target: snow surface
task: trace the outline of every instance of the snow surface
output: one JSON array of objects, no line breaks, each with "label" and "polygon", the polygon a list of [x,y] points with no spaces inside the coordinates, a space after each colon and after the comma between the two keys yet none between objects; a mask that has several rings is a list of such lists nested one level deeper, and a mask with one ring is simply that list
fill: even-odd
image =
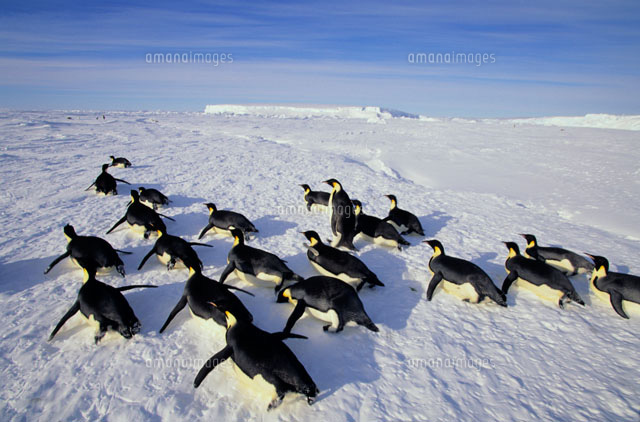
[{"label": "snow surface", "polygon": [[[224,329],[195,321],[184,309],[161,336],[157,332],[181,294],[188,273],[182,268],[169,272],[153,258],[139,272],[135,269],[153,243],[123,226],[109,235],[104,234],[124,213],[130,186],[119,184],[119,196],[104,197],[85,191],[110,155],[126,156],[134,166],[109,172],[138,186],[158,188],[174,201],[161,211],[177,220],[166,222],[170,233],[194,241],[207,220],[206,202],[245,213],[261,231],[250,244],[278,254],[303,277],[316,274],[307,260],[302,230],[316,229],[325,240],[331,238],[327,214],[305,211],[300,182],[325,191],[321,180],[337,177],[351,197],[362,200],[366,214],[386,215],[389,201],[381,195],[394,193],[402,207],[419,215],[428,238],[441,239],[448,254],[475,261],[501,286],[507,252],[502,240],[523,242],[517,233],[534,232],[542,245],[555,245],[607,256],[614,270],[639,274],[640,232],[639,148],[637,132],[606,129],[570,128],[459,119],[409,119],[380,116],[356,118],[332,113],[278,118],[273,114],[106,112],[71,112],[0,112],[0,171],[4,187],[0,200],[0,319],[5,321],[0,344],[2,382],[0,420],[96,420],[119,421],[156,420],[474,420],[637,421],[640,415],[639,314],[626,321],[589,292],[587,275],[571,279],[588,306],[569,305],[565,311],[524,291],[510,290],[506,310],[492,303],[472,305],[437,290],[431,303],[425,300],[430,248],[417,237],[409,237],[412,246],[401,252],[357,241],[358,255],[387,286],[361,291],[361,298],[380,333],[349,326],[340,334],[323,333],[322,322],[307,317],[299,321],[294,330],[310,340],[286,340],[322,391],[318,400],[311,408],[301,396],[289,396],[277,410],[266,413],[267,401],[244,389],[228,361],[211,373],[196,391],[191,384],[202,363],[224,346]],[[93,345],[93,330],[78,316],[71,318],[51,343],[46,337],[74,301],[81,283],[81,271],[66,259],[45,276],[44,268],[67,247],[62,228],[70,222],[79,234],[105,237],[114,247],[134,253],[123,257],[128,276],[123,280],[114,271],[97,277],[115,286],[154,283],[160,288],[130,291],[125,294],[144,327],[130,342],[112,333],[98,346]],[[231,277],[227,283],[251,290],[256,297],[238,294],[263,330],[280,331],[292,310],[292,305],[275,303],[272,289],[251,286]],[[209,236],[203,239],[215,248],[197,248],[208,276],[217,279],[225,265],[231,239]]]}]

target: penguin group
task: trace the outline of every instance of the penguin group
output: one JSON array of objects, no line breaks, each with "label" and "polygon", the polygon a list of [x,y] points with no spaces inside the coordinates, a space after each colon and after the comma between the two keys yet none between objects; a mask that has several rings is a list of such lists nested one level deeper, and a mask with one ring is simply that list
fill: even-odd
[{"label": "penguin group", "polygon": [[[270,393],[267,411],[277,408],[288,393],[303,395],[311,406],[321,392],[300,360],[284,342],[289,339],[314,340],[291,331],[305,313],[324,322],[321,331],[339,333],[352,324],[377,334],[380,329],[365,309],[365,304],[360,296],[363,286],[382,290],[386,286],[357,254],[355,239],[359,238],[397,253],[413,244],[406,239],[426,234],[417,215],[398,207],[398,198],[392,194],[383,195],[390,200],[388,216],[381,217],[365,214],[363,202],[351,198],[340,181],[330,178],[322,182],[331,188],[331,192],[313,191],[308,184],[299,184],[304,190],[303,200],[309,212],[314,207],[326,207],[329,214],[328,229],[334,237],[326,244],[312,227],[299,233],[307,240],[306,255],[310,265],[318,274],[305,279],[275,253],[247,245],[247,241],[260,233],[257,227],[240,212],[218,209],[214,202],[207,202],[208,220],[196,237],[200,241],[209,233],[231,237],[234,241],[228,252],[226,265],[217,280],[206,275],[206,268],[194,247],[212,247],[206,243],[192,242],[170,234],[162,218],[177,221],[156,211],[172,203],[169,198],[156,189],[140,187],[131,191],[131,199],[124,214],[105,234],[109,234],[126,222],[134,231],[141,231],[145,239],[157,235],[153,246],[140,262],[138,272],[154,253],[169,271],[182,268],[188,271],[182,294],[159,330],[160,335],[169,328],[180,329],[172,320],[186,307],[197,320],[210,321],[225,330],[226,346],[212,355],[195,375],[193,386],[198,388],[218,365],[229,359],[241,375],[266,386]],[[443,244],[437,239],[424,240],[432,251],[427,265],[432,275],[425,283],[427,301],[432,301],[439,289],[469,303],[491,302],[507,308],[507,295],[512,285],[526,289],[564,309],[568,303],[585,304],[569,279],[575,275],[591,272],[590,286],[596,295],[609,301],[617,314],[626,319],[632,307],[640,307],[640,277],[610,271],[608,259],[594,254],[581,255],[563,248],[538,246],[535,235],[521,234],[527,243],[522,255],[516,242],[504,242],[508,252],[505,261],[506,276],[500,289],[481,267],[470,261],[447,255]],[[141,324],[122,292],[136,288],[154,288],[154,284],[114,287],[96,279],[97,272],[115,269],[123,278],[127,274],[119,254],[130,254],[112,247],[106,240],[93,236],[79,236],[68,223],[62,230],[68,242],[66,252],[56,258],[45,270],[45,274],[67,256],[83,270],[83,283],[73,304],[64,314],[49,336],[50,341],[59,333],[65,323],[78,312],[98,328],[93,340],[97,345],[110,330],[127,339],[140,332]],[[273,286],[275,305],[288,302],[294,305],[281,331],[268,332],[261,329],[239,294],[254,295],[249,291],[224,282],[235,278],[257,285]],[[97,193],[117,195],[117,182],[129,184],[108,174],[108,167],[132,168],[131,162],[123,157],[110,156],[111,164],[102,164],[102,171],[89,188],[95,186]]]}]

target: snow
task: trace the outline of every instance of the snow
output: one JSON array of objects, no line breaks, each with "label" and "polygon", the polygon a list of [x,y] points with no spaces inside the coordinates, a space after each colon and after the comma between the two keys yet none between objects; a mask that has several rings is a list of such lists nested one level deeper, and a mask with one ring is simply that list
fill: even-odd
[{"label": "snow", "polygon": [[[266,106],[262,112],[239,108],[203,113],[123,112],[77,112],[0,112],[0,171],[4,185],[0,199],[0,316],[4,322],[0,345],[1,366],[0,420],[289,420],[481,420],[636,421],[640,415],[639,314],[625,321],[589,291],[587,275],[571,279],[587,306],[569,305],[564,311],[522,290],[509,291],[507,309],[491,303],[472,305],[437,290],[431,303],[425,300],[431,248],[410,236],[411,246],[401,252],[357,241],[358,255],[387,286],[360,292],[365,308],[380,330],[377,334],[360,327],[348,327],[340,334],[323,333],[321,321],[303,317],[294,328],[310,340],[286,340],[322,391],[312,407],[300,396],[289,396],[277,410],[266,413],[267,402],[243,387],[229,361],[216,368],[196,391],[191,384],[202,363],[225,345],[223,328],[201,323],[182,310],[162,335],[157,332],[179,298],[188,275],[182,268],[169,272],[152,258],[140,272],[135,269],[153,243],[123,226],[109,235],[104,234],[124,213],[130,187],[119,183],[119,196],[100,196],[85,191],[112,155],[128,157],[134,167],[109,170],[117,178],[163,191],[174,203],[160,211],[177,219],[166,223],[170,233],[194,242],[207,221],[205,202],[244,213],[261,231],[250,244],[277,254],[302,276],[316,275],[307,260],[302,230],[317,230],[326,241],[330,238],[328,216],[321,212],[306,212],[300,182],[325,191],[321,181],[335,176],[352,198],[362,200],[366,214],[386,216],[389,201],[381,195],[394,193],[401,207],[418,214],[428,237],[440,239],[448,254],[478,263],[501,287],[507,250],[501,242],[510,239],[524,245],[518,233],[533,232],[541,243],[608,256],[613,270],[639,274],[640,230],[639,157],[637,133],[630,130],[558,127],[501,120],[399,118],[375,108],[304,107],[302,111]],[[130,342],[112,333],[98,346],[93,345],[93,331],[78,315],[69,320],[52,342],[46,342],[50,332],[75,299],[83,275],[66,259],[45,276],[44,268],[66,248],[62,227],[69,222],[80,235],[96,235],[133,254],[122,256],[128,274],[125,280],[114,272],[101,274],[97,278],[114,286],[153,283],[160,288],[128,291],[125,295],[144,327]],[[275,303],[272,289],[256,287],[231,277],[227,283],[250,290],[256,297],[238,294],[261,329],[281,331],[293,307]],[[231,240],[210,235],[202,239],[215,247],[197,249],[208,277],[217,278],[224,268]]]}]

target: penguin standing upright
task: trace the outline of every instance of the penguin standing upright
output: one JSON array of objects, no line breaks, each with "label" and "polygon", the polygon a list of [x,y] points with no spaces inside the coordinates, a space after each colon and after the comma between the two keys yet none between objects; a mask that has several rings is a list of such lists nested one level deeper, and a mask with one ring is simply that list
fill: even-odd
[{"label": "penguin standing upright", "polygon": [[141,325],[129,304],[121,292],[135,288],[152,288],[157,287],[152,285],[134,285],[117,288],[108,285],[99,281],[95,277],[95,270],[86,261],[83,265],[84,273],[84,283],[79,291],[77,300],[58,323],[50,335],[49,341],[53,339],[65,322],[79,311],[91,322],[94,321],[98,323],[98,331],[94,339],[97,345],[110,328],[118,332],[125,338],[129,339],[140,331]]},{"label": "penguin standing upright", "polygon": [[594,260],[594,268],[590,282],[592,291],[602,300],[609,301],[616,313],[623,318],[628,319],[628,312],[640,313],[640,276],[609,271],[609,262],[605,257],[594,255],[586,254]]},{"label": "penguin standing upright", "polygon": [[125,221],[129,223],[131,227],[137,230],[144,230],[144,237],[148,238],[150,233],[159,231],[165,233],[166,233],[166,227],[161,218],[161,216],[175,222],[172,218],[158,213],[152,209],[140,203],[138,192],[135,190],[131,190],[131,201],[124,216],[107,231],[107,235]]},{"label": "penguin standing upright", "polygon": [[[267,410],[271,410],[279,406],[287,393],[298,393],[306,396],[308,404],[312,405],[319,392],[315,383],[292,351],[282,341],[287,338],[307,338],[296,334],[274,333],[268,333],[258,328],[250,322],[236,317],[233,311],[225,310],[227,331],[225,337],[227,345],[209,359],[200,370],[194,380],[194,387],[198,388],[209,373],[219,364],[230,358],[239,371],[241,376],[249,378],[256,389],[262,387],[267,390],[271,397]],[[214,302],[209,306],[215,306]]]},{"label": "penguin standing upright", "polygon": [[370,288],[374,286],[385,286],[372,271],[358,258],[345,251],[327,245],[322,242],[317,232],[313,231],[302,232],[309,241],[307,256],[312,266],[318,270],[321,274],[337,278],[347,283],[357,282],[357,292],[361,289],[365,283],[368,283]]},{"label": "penguin standing upright", "polygon": [[244,240],[244,236],[241,230],[233,228],[230,233],[234,238],[234,243],[228,255],[227,265],[220,277],[219,282],[223,283],[230,274],[235,271],[236,275],[243,280],[260,285],[260,280],[268,282],[276,283],[275,290],[277,294],[285,281],[299,281],[303,279],[293,272],[282,259],[271,253],[245,245]]},{"label": "penguin standing upright", "polygon": [[139,271],[154,252],[160,261],[167,265],[167,270],[172,270],[178,261],[182,262],[186,268],[192,267],[202,269],[203,265],[200,259],[192,246],[196,246],[213,247],[210,245],[193,242],[189,242],[177,236],[170,235],[158,229],[158,238],[153,247],[142,260],[138,267]]},{"label": "penguin standing upright", "polygon": [[355,235],[356,219],[355,211],[352,202],[340,183],[335,179],[330,179],[323,182],[333,187],[330,195],[329,204],[331,215],[331,228],[334,237],[331,244],[335,247],[344,247],[351,250],[356,249],[352,242]]},{"label": "penguin standing upright", "polygon": [[383,219],[391,224],[403,235],[415,233],[421,236],[425,235],[419,219],[413,214],[397,207],[397,198],[393,195],[385,195],[391,202],[390,208],[388,216]]},{"label": "penguin standing upright", "polygon": [[323,326],[324,331],[332,330],[336,333],[342,331],[345,325],[349,323],[355,323],[375,332],[380,331],[367,314],[361,301],[355,289],[348,284],[334,277],[320,276],[314,276],[289,286],[279,292],[277,301],[281,303],[290,301],[295,307],[286,324],[284,332],[289,333],[299,318],[304,314],[305,310],[309,310],[312,316],[331,324]]},{"label": "penguin standing upright", "polygon": [[169,324],[178,313],[188,304],[190,310],[194,316],[201,318],[205,320],[212,319],[218,324],[222,326],[226,326],[226,318],[223,311],[219,307],[211,306],[210,302],[219,303],[224,303],[224,309],[230,311],[240,319],[252,321],[253,317],[242,303],[230,290],[233,289],[253,296],[253,294],[241,289],[232,286],[224,285],[203,275],[199,268],[195,267],[189,267],[190,277],[186,282],[182,296],[169,315],[159,332],[162,334]]},{"label": "penguin standing upright", "polygon": [[130,183],[124,180],[115,178],[107,172],[109,164],[103,164],[101,173],[89,187],[84,190],[86,191],[95,185],[97,193],[102,193],[106,195],[110,194],[117,195],[117,182],[121,182],[130,185]]},{"label": "penguin standing upright", "polygon": [[240,229],[247,238],[247,233],[258,232],[255,226],[243,215],[233,211],[222,210],[218,210],[214,203],[205,203],[209,211],[209,219],[208,224],[204,227],[197,239],[201,239],[211,228],[217,233],[225,235],[231,235],[231,229],[234,228]]},{"label": "penguin standing upright", "polygon": [[401,246],[407,246],[411,244],[405,240],[391,224],[377,217],[368,215],[363,212],[360,200],[352,200],[355,209],[356,219],[356,225],[355,232],[361,235],[367,239],[377,244],[394,247],[401,251]]},{"label": "penguin standing upright", "polygon": [[443,290],[462,299],[471,303],[479,303],[486,297],[490,298],[499,305],[506,307],[507,305],[505,294],[496,287],[489,276],[479,267],[474,263],[458,258],[445,255],[444,246],[437,240],[434,239],[423,242],[430,245],[433,249],[433,254],[429,261],[429,267],[433,275],[427,290],[427,300],[431,301],[434,292],[437,286],[442,282]]},{"label": "penguin standing upright", "polygon": [[513,242],[504,242],[509,250],[509,254],[505,263],[505,267],[508,274],[504,281],[502,288],[502,292],[506,295],[512,283],[517,282],[517,285],[531,291],[542,299],[556,301],[560,308],[564,308],[564,304],[573,300],[584,307],[584,303],[566,275],[559,270],[543,262],[526,258],[520,254],[517,244]]},{"label": "penguin standing upright", "polygon": [[593,264],[583,257],[576,253],[559,247],[539,247],[535,236],[531,234],[520,234],[527,242],[527,246],[524,252],[524,256],[544,262],[555,267],[567,275],[570,276],[578,274],[592,272],[594,268]]},{"label": "penguin standing upright", "polygon": [[311,211],[312,205],[329,206],[330,194],[331,193],[319,191],[312,191],[308,184],[304,184],[299,185],[304,189],[304,198],[308,211]]},{"label": "penguin standing upright", "polygon": [[168,205],[171,201],[166,196],[156,189],[150,188],[139,187],[139,198],[142,203],[153,208],[155,211],[159,205]]},{"label": "penguin standing upright", "polygon": [[85,263],[95,268],[103,268],[114,267],[123,278],[125,275],[124,263],[118,255],[118,253],[127,254],[131,253],[114,249],[107,241],[101,238],[92,236],[80,236],[76,234],[73,226],[66,224],[63,230],[68,242],[66,252],[55,259],[47,268],[44,273],[46,274],[58,263],[66,257],[71,257],[72,261],[78,265]]}]

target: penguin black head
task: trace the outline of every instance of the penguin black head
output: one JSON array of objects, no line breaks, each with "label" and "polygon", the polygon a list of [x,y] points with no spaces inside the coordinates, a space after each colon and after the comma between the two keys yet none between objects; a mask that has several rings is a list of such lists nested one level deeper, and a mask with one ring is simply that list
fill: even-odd
[{"label": "penguin black head", "polygon": [[113,160],[115,160],[115,156],[111,155],[109,157]]},{"label": "penguin black head", "polygon": [[111,165],[109,164],[103,164],[102,167],[101,166],[103,172],[106,172],[108,168]]},{"label": "penguin black head", "polygon": [[65,225],[63,230],[66,237],[67,236],[69,239],[73,239],[77,237],[77,235],[74,229],[74,227],[69,224]]},{"label": "penguin black head", "polygon": [[140,193],[142,194],[146,189],[143,187],[139,187],[138,189],[139,193]]},{"label": "penguin black head", "polygon": [[133,189],[130,191],[132,202],[135,202],[139,200],[139,196],[138,191],[137,191]]},{"label": "penguin black head", "polygon": [[210,213],[213,212],[217,211],[215,204],[211,203],[205,203],[204,205],[209,209]]},{"label": "penguin black head", "polygon": [[526,240],[528,248],[530,246],[536,246],[537,242],[536,238],[534,235],[530,234],[519,234]]},{"label": "penguin black head", "polygon": [[244,233],[239,229],[232,226],[230,229],[231,236],[234,238],[234,246],[236,245],[240,245],[244,244]]},{"label": "penguin black head", "polygon": [[509,250],[510,252],[509,256],[511,257],[512,255],[515,256],[519,255],[520,253],[518,245],[514,242],[503,242]]},{"label": "penguin black head", "polygon": [[[313,245],[316,241],[317,242],[321,243],[321,239],[317,232],[315,231],[307,231],[303,232],[301,232]],[[315,238],[315,242],[314,240]]]},{"label": "penguin black head", "polygon": [[309,186],[310,185],[305,184],[301,184],[298,186],[301,186],[305,191],[306,192],[311,190]]},{"label": "penguin black head", "polygon": [[351,201],[354,207],[355,214],[357,215],[361,214],[362,210],[362,204],[359,200],[355,199]]},{"label": "penguin black head", "polygon": [[290,297],[290,293],[289,288],[285,288],[280,290],[277,296],[277,303],[284,303],[288,301]]},{"label": "penguin black head", "polygon": [[605,276],[609,269],[609,263],[608,261],[605,257],[584,253],[588,256],[594,261],[594,271],[599,272],[604,269]]},{"label": "penguin black head", "polygon": [[444,254],[444,248],[440,241],[435,239],[430,239],[432,240],[427,240],[422,242],[428,244],[433,248],[434,252],[434,254]]},{"label": "penguin black head", "polygon": [[391,207],[394,208],[397,204],[397,199],[395,195],[389,194],[388,195],[384,195],[391,201]]},{"label": "penguin black head", "polygon": [[325,183],[331,186],[335,189],[339,189],[338,190],[342,189],[342,187],[339,181],[335,179],[331,178],[322,182]]}]

